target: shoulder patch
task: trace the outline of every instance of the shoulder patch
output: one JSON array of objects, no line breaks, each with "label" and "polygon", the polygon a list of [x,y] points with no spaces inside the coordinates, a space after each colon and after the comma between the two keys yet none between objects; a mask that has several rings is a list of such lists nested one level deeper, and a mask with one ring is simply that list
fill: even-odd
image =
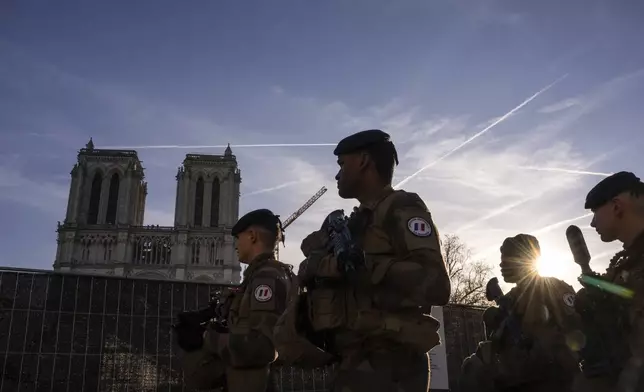
[{"label": "shoulder patch", "polygon": [[421,237],[426,237],[432,235],[432,228],[431,224],[424,219],[420,217],[414,217],[409,219],[407,223],[408,228],[410,232],[416,236]]},{"label": "shoulder patch", "polygon": [[567,293],[563,295],[563,300],[564,304],[570,307],[574,307],[575,299],[575,298],[574,294],[571,293]]},{"label": "shoulder patch", "polygon": [[259,302],[265,302],[269,301],[272,297],[273,296],[272,289],[267,285],[263,285],[263,284],[257,286],[254,291],[254,298]]}]

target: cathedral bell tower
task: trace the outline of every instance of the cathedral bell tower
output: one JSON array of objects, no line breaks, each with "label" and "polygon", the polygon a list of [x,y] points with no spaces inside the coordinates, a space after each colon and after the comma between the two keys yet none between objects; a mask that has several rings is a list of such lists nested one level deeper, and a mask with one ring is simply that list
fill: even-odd
[{"label": "cathedral bell tower", "polygon": [[95,149],[91,139],[85,148],[79,151],[77,161],[72,170],[69,199],[64,223],[58,225],[58,245],[54,269],[62,271],[79,271],[84,273],[159,279],[195,280],[213,283],[234,284],[239,282],[241,269],[235,250],[231,229],[238,219],[241,175],[236,160],[229,145],[223,155],[188,154],[177,174],[177,188],[174,226],[144,226],[144,212],[147,190],[143,168],[136,151],[126,150]]},{"label": "cathedral bell tower", "polygon": [[96,241],[106,244],[105,256],[102,261],[108,262],[117,259],[125,253],[125,240],[119,241],[118,227],[139,226],[143,224],[147,185],[144,181],[144,172],[136,151],[96,149],[91,138],[85,147],[79,151],[76,163],[71,172],[71,183],[65,220],[58,228],[58,250],[54,267],[87,261],[97,262],[96,254],[88,256],[85,252],[86,244],[79,244],[79,237],[89,229],[94,236],[83,236],[83,241]]},{"label": "cathedral bell tower", "polygon": [[177,194],[175,208],[175,227],[204,228],[230,228],[238,221],[240,188],[241,178],[236,159],[229,144],[223,155],[188,154],[185,159],[177,174]]},{"label": "cathedral bell tower", "polygon": [[236,158],[229,145],[223,155],[187,154],[177,174],[177,192],[175,206],[175,226],[178,237],[175,263],[184,266],[187,279],[214,276],[216,281],[233,282],[239,281],[240,266],[234,246],[234,239],[231,234],[232,227],[238,221],[241,177]]}]

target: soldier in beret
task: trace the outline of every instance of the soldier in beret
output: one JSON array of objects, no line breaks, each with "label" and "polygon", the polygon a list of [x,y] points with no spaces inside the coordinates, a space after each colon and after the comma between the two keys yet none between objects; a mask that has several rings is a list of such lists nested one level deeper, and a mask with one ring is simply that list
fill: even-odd
[{"label": "soldier in beret", "polygon": [[591,225],[597,232],[603,242],[621,241],[623,249],[612,258],[605,274],[595,275],[603,283],[595,284],[584,284],[584,301],[579,301],[579,312],[595,312],[589,316],[594,320],[584,325],[590,338],[604,326],[610,324],[608,329],[604,328],[603,340],[611,341],[601,364],[590,363],[590,358],[582,358],[582,375],[575,386],[576,391],[616,391],[620,392],[644,390],[644,183],[632,172],[619,172],[604,179],[591,189],[586,198],[585,208],[591,210],[593,214]]},{"label": "soldier in beret", "polygon": [[539,276],[535,266],[540,255],[540,245],[535,236],[519,234],[504,240],[501,249],[501,272],[505,282],[517,285],[504,295],[496,283],[496,296],[488,294],[488,298],[495,299],[498,305],[487,309],[484,314],[485,326],[488,340],[480,343],[476,353],[464,361],[460,385],[463,392],[541,391],[546,392],[570,391],[575,377],[579,373],[577,356],[574,351],[581,343],[581,333],[579,329],[579,320],[574,308],[575,292],[572,287],[559,279]]},{"label": "soldier in beret", "polygon": [[[268,209],[260,209],[248,213],[237,222],[232,229],[232,234],[236,239],[236,248],[240,262],[248,264],[248,268],[244,271],[243,282],[225,299],[225,306],[228,331],[222,331],[210,326],[203,332],[201,351],[222,360],[226,365],[227,390],[231,392],[263,392],[271,389],[270,380],[270,366],[276,359],[278,355],[273,343],[273,329],[276,322],[286,308],[294,278],[291,266],[275,260],[274,250],[278,242],[284,238],[280,219]],[[201,365],[206,367],[210,366],[208,361],[203,360]],[[202,373],[207,378],[207,371]]]},{"label": "soldier in beret", "polygon": [[299,270],[300,284],[307,287],[309,321],[314,331],[327,334],[326,348],[340,359],[332,391],[344,392],[377,391],[427,392],[430,380],[429,351],[440,343],[438,320],[430,316],[431,307],[445,305],[450,297],[450,283],[441,252],[438,233],[427,206],[417,194],[393,189],[391,184],[395,165],[398,161],[396,149],[388,134],[380,130],[368,130],[351,135],[340,141],[334,151],[340,168],[336,177],[340,198],[357,200],[360,204],[348,221],[352,244],[348,248],[357,247],[359,252],[335,255],[328,247],[328,235],[324,228],[309,235],[303,242],[301,247],[306,258]]}]

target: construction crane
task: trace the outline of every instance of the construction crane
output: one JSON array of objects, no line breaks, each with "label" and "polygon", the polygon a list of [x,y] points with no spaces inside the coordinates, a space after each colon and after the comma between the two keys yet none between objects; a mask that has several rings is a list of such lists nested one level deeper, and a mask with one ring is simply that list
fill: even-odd
[{"label": "construction crane", "polygon": [[[319,191],[315,194],[303,205],[295,212],[286,219],[282,223],[283,230],[291,224],[309,208],[326,192],[327,192],[327,188],[323,186]],[[279,260],[279,243],[277,243],[275,249],[275,254],[277,259]]]}]

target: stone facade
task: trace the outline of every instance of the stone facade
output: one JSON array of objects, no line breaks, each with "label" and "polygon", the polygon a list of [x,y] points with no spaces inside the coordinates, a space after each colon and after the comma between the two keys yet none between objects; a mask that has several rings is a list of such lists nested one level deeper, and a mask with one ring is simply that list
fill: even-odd
[{"label": "stone facade", "polygon": [[239,215],[239,202],[241,178],[236,159],[229,146],[222,155],[188,154],[176,175],[177,184],[174,227],[143,226],[147,184],[144,180],[144,170],[136,151],[95,149],[92,140],[79,151],[77,161],[71,172],[71,184],[66,216],[63,223],[58,223],[58,246],[53,270],[132,277],[191,280],[224,284],[236,284],[240,282],[240,267],[230,232]]}]

